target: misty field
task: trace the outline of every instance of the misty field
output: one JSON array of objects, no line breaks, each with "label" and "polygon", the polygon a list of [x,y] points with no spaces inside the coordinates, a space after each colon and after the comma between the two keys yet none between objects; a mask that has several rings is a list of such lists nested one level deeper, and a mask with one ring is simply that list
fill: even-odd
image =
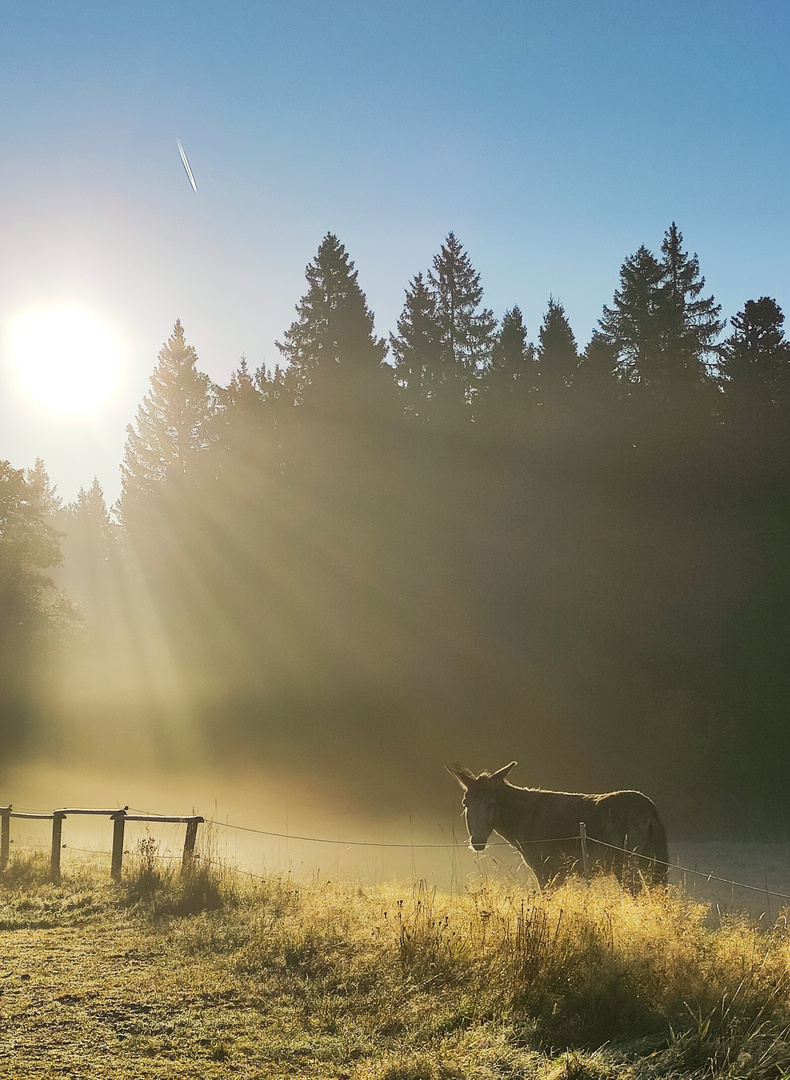
[{"label": "misty field", "polygon": [[672,887],[634,898],[603,878],[588,888],[579,880],[544,896],[491,883],[453,895],[413,884],[365,885],[322,881],[295,882],[284,874],[260,881],[219,866],[204,865],[183,879],[164,871],[152,847],[142,844],[118,886],[87,865],[56,886],[46,883],[46,866],[30,855],[11,863],[0,888],[0,1077],[327,1077],[384,1080],[531,1078],[538,1080],[715,1076],[749,1079],[790,1075],[790,936],[783,916],[767,931],[735,916],[711,930],[708,909]]}]

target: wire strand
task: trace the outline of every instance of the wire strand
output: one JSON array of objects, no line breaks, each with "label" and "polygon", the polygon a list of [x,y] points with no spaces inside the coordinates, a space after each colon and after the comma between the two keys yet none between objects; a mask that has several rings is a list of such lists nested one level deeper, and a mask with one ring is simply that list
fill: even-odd
[{"label": "wire strand", "polygon": [[[236,831],[240,831],[277,838],[323,844],[334,844],[345,847],[353,847],[396,848],[407,850],[416,849],[451,849],[468,846],[457,842],[453,844],[428,844],[400,843],[348,840],[336,840],[263,830],[224,822],[214,821],[212,825]],[[503,846],[512,846],[503,841],[488,845],[488,847]]]},{"label": "wire strand", "polygon": [[[411,850],[451,850],[466,849],[468,845],[457,841],[451,844],[426,844],[382,842],[351,840],[338,840],[272,831],[225,822],[208,820],[206,825],[257,835],[309,843],[337,845],[344,848],[359,847]],[[776,898],[790,901],[790,895],[766,887],[756,886],[719,876],[712,872],[700,871],[662,860],[603,841],[587,834],[587,844],[595,844],[630,857],[649,862],[654,865],[664,866],[677,872]],[[527,845],[570,843],[580,841],[580,835],[530,841],[520,841],[518,847],[523,848]],[[516,848],[504,840],[487,845],[486,850],[495,847],[507,847]],[[75,850],[100,854],[111,854],[107,852],[71,846],[66,850]],[[176,860],[182,856],[156,854],[155,858]],[[46,845],[26,845],[17,841],[17,847],[34,847],[46,850]],[[250,872],[238,871],[259,880],[266,880]],[[134,809],[135,813],[147,814],[150,812]],[[128,851],[124,854],[136,854]]]},{"label": "wire strand", "polygon": [[596,844],[614,851],[621,852],[632,858],[637,858],[684,873],[703,878],[707,881],[712,881],[733,886],[773,897],[790,901],[790,895],[759,886],[755,886],[718,876],[712,872],[708,873],[703,871],[694,870],[680,865],[659,860],[647,855],[598,840],[587,835],[587,842]]}]

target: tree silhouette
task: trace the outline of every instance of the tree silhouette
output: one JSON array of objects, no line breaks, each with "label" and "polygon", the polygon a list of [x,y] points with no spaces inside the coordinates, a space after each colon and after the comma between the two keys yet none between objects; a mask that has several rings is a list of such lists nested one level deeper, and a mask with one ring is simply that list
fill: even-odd
[{"label": "tree silhouette", "polygon": [[89,490],[80,489],[76,500],[67,506],[64,513],[64,585],[70,595],[81,602],[86,602],[94,613],[104,605],[107,589],[107,576],[110,570],[108,563],[114,554],[117,543],[117,528],[111,520],[99,480],[95,477]]},{"label": "tree silhouette", "polygon": [[615,293],[612,307],[604,306],[599,325],[598,341],[612,350],[627,380],[635,384],[652,381],[660,367],[661,341],[659,311],[659,290],[663,276],[663,267],[643,244],[636,252],[625,260],[620,270],[620,284]]},{"label": "tree silhouette", "polygon": [[357,409],[364,406],[366,395],[379,389],[384,377],[383,364],[387,345],[374,334],[374,320],[358,282],[358,274],[344,247],[333,234],[328,233],[321,243],[315,257],[305,268],[309,289],[297,306],[297,318],[276,345],[289,363],[285,378],[293,388],[295,401],[319,407]]},{"label": "tree silhouette", "polygon": [[747,300],[743,310],[731,318],[733,332],[721,346],[720,373],[724,380],[724,389],[731,402],[762,411],[788,407],[790,403],[790,343],[785,338],[783,329],[784,313],[773,298],[762,297],[757,300]]},{"label": "tree silhouette", "polygon": [[33,616],[39,610],[40,602],[47,591],[53,584],[51,577],[42,571],[58,566],[62,560],[59,543],[60,535],[52,523],[42,491],[51,490],[40,460],[32,479],[27,479],[23,471],[12,468],[8,462],[0,462],[0,582],[3,598],[3,611],[20,604],[28,608]]},{"label": "tree silhouette", "polygon": [[590,408],[603,401],[612,402],[618,397],[622,390],[617,353],[611,342],[598,331],[594,331],[580,359],[573,385],[576,395],[583,395]]},{"label": "tree silhouette", "polygon": [[724,321],[720,319],[721,308],[712,297],[700,297],[706,281],[700,274],[697,255],[690,256],[682,250],[683,237],[674,221],[664,236],[662,244],[662,278],[659,295],[660,331],[665,373],[668,377],[696,386],[702,385],[710,375],[706,360],[714,353],[713,344],[724,326]]},{"label": "tree silhouette", "polygon": [[[242,356],[238,367],[232,374],[228,386],[216,388],[219,407],[211,422],[212,439],[210,444],[212,455],[211,471],[219,472],[228,467],[243,466],[253,473],[262,467],[274,468],[279,464],[274,435],[276,420],[274,405],[284,377],[278,367],[270,377],[264,368],[250,373],[246,357]],[[294,406],[289,398],[288,410]]]},{"label": "tree silhouette", "polygon": [[45,661],[51,644],[61,636],[63,630],[78,623],[78,615],[63,594],[57,592],[50,572],[62,564],[61,533],[54,527],[51,510],[56,500],[41,459],[26,477],[24,471],[15,469],[6,461],[0,461],[0,737],[7,748],[23,743],[31,733],[41,691],[44,684]]},{"label": "tree silhouette", "polygon": [[440,370],[441,338],[436,311],[435,296],[420,272],[410,283],[402,313],[397,322],[397,334],[390,334],[390,344],[395,360],[394,368],[396,381],[401,390],[405,413],[415,418],[424,419],[427,399],[435,389],[436,374]]},{"label": "tree silhouette", "polygon": [[774,298],[762,297],[757,300],[749,300],[731,320],[733,331],[720,347],[719,372],[724,399],[721,414],[724,422],[719,441],[721,448],[730,451],[727,459],[740,504],[744,504],[759,491],[773,513],[781,513],[786,501],[779,494],[785,490],[790,469],[790,345],[783,332],[784,314]]},{"label": "tree silhouette", "polygon": [[467,254],[452,231],[433,262],[428,281],[433,300],[439,348],[436,366],[428,368],[427,386],[429,395],[441,412],[449,409],[449,415],[453,415],[471,402],[480,375],[490,360],[496,324],[492,311],[481,307],[483,292],[479,274],[475,271]]},{"label": "tree silhouette", "polygon": [[150,388],[139,407],[135,423],[127,426],[127,437],[122,468],[122,512],[127,514],[131,505],[156,491],[157,486],[168,480],[183,483],[195,456],[209,445],[211,434],[210,424],[217,408],[216,394],[212,384],[206,375],[197,370],[197,354],[192,346],[186,344],[183,327],[178,319],[170,338],[160,351],[157,365],[150,379]]},{"label": "tree silhouette", "polygon": [[554,403],[571,382],[574,376],[579,360],[576,341],[562,305],[552,297],[539,332],[539,344],[537,350],[540,392],[545,403]]},{"label": "tree silhouette", "polygon": [[712,297],[699,298],[706,281],[700,275],[697,255],[689,256],[682,248],[683,236],[673,222],[662,241],[662,259],[658,260],[644,245],[624,262],[612,308],[605,306],[599,324],[601,337],[616,353],[628,382],[649,390],[657,400],[669,401],[691,388],[699,389],[709,383],[708,359],[714,353],[714,342],[724,325],[719,316],[721,310]]},{"label": "tree silhouette", "polygon": [[527,342],[527,331],[523,321],[522,312],[517,305],[505,312],[491,349],[491,359],[483,375],[483,381],[486,388],[493,391],[501,387],[502,393],[508,393],[518,387],[522,387],[528,392],[536,391],[538,374],[535,365],[535,351],[532,345]]},{"label": "tree silhouette", "polygon": [[56,486],[52,485],[43,460],[39,457],[35,459],[34,467],[26,471],[25,477],[30,494],[30,499],[51,526],[57,526],[57,520],[62,508],[62,501],[57,492]]},{"label": "tree silhouette", "polygon": [[595,331],[580,357],[568,396],[575,428],[581,439],[588,467],[603,475],[614,467],[620,469],[633,444],[627,432],[629,418],[623,402],[625,387],[615,348],[602,334]]},{"label": "tree silhouette", "polygon": [[480,376],[479,391],[474,408],[475,417],[493,431],[498,429],[515,434],[523,432],[529,427],[528,409],[538,401],[539,376],[534,347],[527,340],[527,333],[520,308],[515,306],[505,312],[491,349],[490,361]]}]

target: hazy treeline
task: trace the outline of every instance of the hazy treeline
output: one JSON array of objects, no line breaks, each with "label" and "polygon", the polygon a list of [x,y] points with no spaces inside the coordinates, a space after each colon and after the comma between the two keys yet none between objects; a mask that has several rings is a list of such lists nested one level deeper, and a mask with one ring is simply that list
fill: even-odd
[{"label": "hazy treeline", "polygon": [[[243,359],[226,388],[211,384],[177,321],[126,440],[121,501],[111,515],[97,483],[66,508],[52,494],[42,465],[26,476],[4,465],[0,477],[3,739],[37,737],[55,714],[84,720],[91,710],[122,723],[146,723],[167,754],[174,713],[190,720],[213,755],[296,764],[380,793],[405,782],[423,792],[450,756],[482,769],[518,758],[537,785],[593,789],[640,786],[671,804],[675,821],[756,820],[763,808],[777,821],[786,807],[786,714],[790,691],[790,353],[780,308],[772,298],[749,299],[727,325],[674,224],[656,255],[643,246],[622,265],[619,287],[586,347],[579,348],[561,304],[553,298],[532,342],[517,306],[495,319],[470,259],[451,233],[428,269],[411,280],[397,327],[387,340],[378,337],[352,261],[335,235],[326,235],[307,271],[307,290],[280,341],[282,368],[251,371]],[[43,581],[60,560],[57,593]]]}]

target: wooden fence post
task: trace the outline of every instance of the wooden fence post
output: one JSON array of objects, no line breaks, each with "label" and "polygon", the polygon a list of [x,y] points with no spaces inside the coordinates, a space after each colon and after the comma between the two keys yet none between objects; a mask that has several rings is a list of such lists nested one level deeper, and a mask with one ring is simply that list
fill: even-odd
[{"label": "wooden fence post", "polygon": [[588,884],[590,880],[589,863],[589,857],[587,843],[586,824],[582,821],[579,826],[579,832],[581,848],[583,874]]},{"label": "wooden fence post", "polygon": [[111,876],[114,881],[121,882],[121,877],[126,813],[125,810],[119,810],[111,815],[114,824],[113,833],[113,841],[111,861]]},{"label": "wooden fence post", "polygon": [[53,825],[52,830],[51,863],[50,864],[50,876],[53,883],[60,883],[61,877],[60,862],[62,842],[62,826],[65,814],[56,812],[52,816]]},{"label": "wooden fence post", "polygon": [[0,807],[0,873],[4,872],[7,866],[9,860],[10,844],[10,818],[12,807],[10,803],[7,807]]},{"label": "wooden fence post", "polygon": [[204,820],[202,817],[192,817],[187,820],[187,825],[184,845],[181,871],[182,875],[186,874],[191,867],[194,857],[194,852],[197,834],[198,824]]}]

